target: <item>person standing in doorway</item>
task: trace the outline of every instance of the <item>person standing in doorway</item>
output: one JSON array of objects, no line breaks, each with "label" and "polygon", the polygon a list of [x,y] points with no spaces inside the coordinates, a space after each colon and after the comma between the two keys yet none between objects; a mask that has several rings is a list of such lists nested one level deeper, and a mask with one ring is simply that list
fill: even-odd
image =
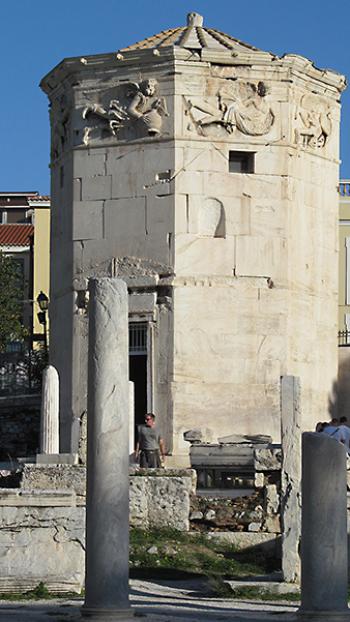
[{"label": "person standing in doorway", "polygon": [[165,458],[165,453],[164,442],[155,424],[155,416],[152,412],[145,415],[145,424],[138,426],[138,438],[135,451],[137,460],[140,455],[140,468],[160,468],[161,464],[160,453],[163,461]]}]

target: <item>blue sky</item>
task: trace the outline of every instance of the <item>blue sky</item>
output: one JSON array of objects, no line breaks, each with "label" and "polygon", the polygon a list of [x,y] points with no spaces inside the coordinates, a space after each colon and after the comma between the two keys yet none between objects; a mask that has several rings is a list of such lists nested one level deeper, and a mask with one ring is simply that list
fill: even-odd
[{"label": "blue sky", "polygon": [[[232,0],[134,0],[125,3],[120,0],[13,0],[9,2],[2,0],[0,10],[1,28],[0,49],[1,85],[0,108],[0,191],[37,190],[44,195],[50,191],[49,158],[49,124],[47,99],[38,86],[42,77],[64,57],[110,52],[171,27],[185,25],[187,12],[195,11],[204,15],[205,26],[216,28],[257,47],[281,55],[287,52],[297,53],[311,59],[319,67],[331,68],[350,77],[350,47],[349,42],[350,0],[336,0],[331,4],[323,0],[250,0],[243,3]],[[341,177],[350,178],[350,89],[343,94],[341,141]]]}]

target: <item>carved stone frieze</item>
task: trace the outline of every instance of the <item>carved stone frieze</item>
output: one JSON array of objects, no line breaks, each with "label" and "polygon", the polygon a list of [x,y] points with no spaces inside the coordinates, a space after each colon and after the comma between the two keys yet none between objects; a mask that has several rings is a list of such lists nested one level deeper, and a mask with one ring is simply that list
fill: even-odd
[{"label": "carved stone frieze", "polygon": [[185,113],[189,119],[188,129],[195,129],[200,134],[205,136],[216,135],[222,130],[231,135],[236,129],[245,135],[257,136],[266,135],[270,130],[276,118],[266,98],[267,90],[263,81],[257,84],[249,83],[230,83],[219,89],[215,99],[210,101],[196,97],[189,99],[184,98],[185,102]]},{"label": "carved stone frieze", "polygon": [[88,145],[92,137],[99,133],[103,132],[108,136],[114,136],[120,139],[130,139],[134,138],[160,135],[162,130],[163,119],[168,113],[165,99],[158,96],[158,82],[154,79],[149,79],[139,83],[131,82],[117,86],[113,89],[113,98],[110,98],[111,91],[106,102],[88,104],[83,111],[83,119],[87,122],[84,131],[83,142]]},{"label": "carved stone frieze", "polygon": [[310,93],[302,97],[295,116],[296,125],[295,132],[295,142],[302,147],[307,148],[319,149],[325,147],[327,141],[332,131],[332,124],[329,103],[323,98]]},{"label": "carved stone frieze", "polygon": [[69,136],[70,116],[70,109],[65,93],[58,98],[52,101],[50,107],[50,118],[52,139],[51,140],[51,159],[55,160],[60,157],[67,144]]}]

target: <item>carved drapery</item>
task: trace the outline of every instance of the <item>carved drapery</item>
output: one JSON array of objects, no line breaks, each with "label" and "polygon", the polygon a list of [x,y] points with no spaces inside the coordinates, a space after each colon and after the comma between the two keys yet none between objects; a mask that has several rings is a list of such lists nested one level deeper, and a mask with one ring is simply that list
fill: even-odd
[{"label": "carved drapery", "polygon": [[148,79],[139,84],[132,82],[115,87],[114,92],[115,97],[111,99],[105,104],[98,103],[88,104],[83,111],[83,118],[87,123],[84,129],[83,143],[88,145],[94,130],[99,129],[104,130],[108,135],[117,137],[121,139],[130,139],[135,137],[156,136],[161,133],[164,116],[168,116],[166,102],[163,97],[158,97],[158,82],[154,79]]},{"label": "carved drapery", "polygon": [[219,127],[223,128],[230,135],[236,130],[246,135],[259,136],[267,134],[270,130],[274,122],[275,116],[266,98],[267,90],[263,81],[257,84],[249,83],[239,83],[226,85],[219,89],[214,102],[197,97],[189,99],[184,98],[185,102],[185,113],[189,118],[189,129],[195,128],[200,135],[211,135],[216,133]]}]

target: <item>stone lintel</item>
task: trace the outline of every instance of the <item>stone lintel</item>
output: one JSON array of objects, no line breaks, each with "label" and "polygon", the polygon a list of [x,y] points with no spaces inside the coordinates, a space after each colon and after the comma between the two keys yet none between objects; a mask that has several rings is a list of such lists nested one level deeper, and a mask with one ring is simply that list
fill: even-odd
[{"label": "stone lintel", "polygon": [[135,293],[131,294],[128,298],[129,304],[129,314],[151,313],[152,314],[154,313],[156,305],[156,293],[150,292],[148,293],[141,293],[139,294]]}]

